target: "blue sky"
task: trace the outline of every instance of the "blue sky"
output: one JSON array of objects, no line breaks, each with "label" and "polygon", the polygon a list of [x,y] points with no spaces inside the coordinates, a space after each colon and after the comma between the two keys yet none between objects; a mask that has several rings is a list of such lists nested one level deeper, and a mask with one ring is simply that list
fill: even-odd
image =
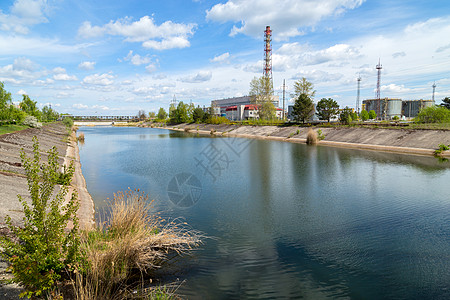
[{"label": "blue sky", "polygon": [[348,0],[225,0],[221,1],[189,0],[66,1],[62,0],[1,0],[0,6],[0,78],[17,103],[22,99],[22,94],[27,94],[41,106],[50,104],[60,112],[82,115],[99,115],[136,114],[139,109],[156,112],[161,107],[167,109],[175,94],[177,100],[208,106],[211,100],[248,94],[251,79],[262,75],[265,25],[271,25],[273,32],[273,75],[276,94],[281,96],[282,80],[286,80],[288,96],[296,80],[304,76],[315,85],[317,101],[324,97],[335,99],[342,106],[355,107],[357,79],[361,75],[361,99],[374,98],[376,85],[376,64],[382,59],[381,97],[409,99],[432,99],[432,82],[436,82],[436,103],[450,94],[450,1]]}]

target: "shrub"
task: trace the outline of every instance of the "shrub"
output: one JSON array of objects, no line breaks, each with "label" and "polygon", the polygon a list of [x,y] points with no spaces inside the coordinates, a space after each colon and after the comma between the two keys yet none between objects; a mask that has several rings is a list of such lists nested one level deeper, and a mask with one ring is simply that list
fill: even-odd
[{"label": "shrub", "polygon": [[28,115],[27,115],[24,120],[22,124],[28,126],[29,126],[33,128],[40,128],[42,127],[42,123],[39,122],[36,117]]},{"label": "shrub", "polygon": [[[31,198],[31,207],[21,196],[17,196],[23,207],[25,216],[23,227],[14,226],[10,217],[6,216],[6,222],[14,237],[5,236],[0,239],[0,243],[3,248],[2,257],[9,261],[13,276],[12,282],[18,283],[26,289],[20,296],[34,297],[39,296],[48,297],[57,287],[58,282],[66,272],[70,272],[76,264],[82,261],[79,250],[78,221],[76,214],[78,207],[77,195],[73,192],[68,203],[64,204],[65,197],[68,192],[68,187],[74,171],[73,162],[64,170],[61,177],[60,166],[57,161],[58,155],[55,147],[48,151],[48,162],[40,164],[40,158],[39,145],[36,137],[33,137],[33,152],[35,156],[31,159],[26,157],[22,150],[21,155],[22,163],[25,169]],[[59,192],[51,199],[58,181],[64,183],[60,188]],[[70,230],[66,231],[70,220],[74,224]]]},{"label": "shrub", "polygon": [[[143,279],[144,274],[151,275],[152,271],[156,270],[166,263],[173,255],[186,253],[201,243],[200,234],[194,231],[187,229],[184,225],[177,222],[167,222],[158,216],[148,214],[148,196],[141,192],[128,190],[127,192],[119,192],[114,195],[114,200],[111,207],[111,215],[109,224],[104,227],[100,226],[93,230],[82,233],[81,247],[86,254],[88,265],[84,274],[79,275],[76,285],[78,299],[124,299],[130,292],[129,279],[138,274],[137,278]],[[80,295],[88,295],[88,297],[80,297]]]},{"label": "shrub", "polygon": [[415,120],[418,123],[446,123],[450,122],[450,110],[444,107],[438,106],[433,106],[431,107],[427,107],[421,110],[417,116]]},{"label": "shrub", "polygon": [[313,145],[317,144],[318,141],[317,134],[315,131],[310,128],[309,129],[307,134],[306,143],[309,145]]},{"label": "shrub", "polygon": [[317,131],[318,139],[319,141],[325,139],[325,135],[323,135],[323,133],[321,129],[318,129]]},{"label": "shrub", "polygon": [[368,113],[369,119],[376,119],[377,117],[377,115],[375,111],[374,110],[370,110]]},{"label": "shrub", "polygon": [[69,117],[65,117],[63,120],[63,122],[67,127],[71,128],[73,125],[73,119]]},{"label": "shrub", "polygon": [[366,110],[362,110],[360,114],[360,117],[362,121],[365,121],[369,119],[369,114]]},{"label": "shrub", "polygon": [[440,144],[438,150],[437,148],[434,152],[435,155],[441,154],[443,151],[447,151],[450,150],[450,145]]},{"label": "shrub", "polygon": [[209,119],[208,118],[208,123],[213,124],[229,124],[231,123],[230,120],[229,120],[225,117],[220,117],[214,116]]},{"label": "shrub", "polygon": [[77,138],[77,142],[78,140],[79,142],[84,143],[85,139],[85,136],[83,132],[81,132]]}]

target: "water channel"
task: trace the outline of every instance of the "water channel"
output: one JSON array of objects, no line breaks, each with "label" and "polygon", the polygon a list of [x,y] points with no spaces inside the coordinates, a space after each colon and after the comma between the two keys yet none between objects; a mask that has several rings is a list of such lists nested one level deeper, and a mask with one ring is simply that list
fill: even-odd
[{"label": "water channel", "polygon": [[116,191],[137,188],[147,192],[154,201],[153,209],[173,219],[180,217],[195,229],[203,232],[209,237],[199,249],[181,262],[173,276],[184,282],[176,292],[190,299],[284,299],[288,298],[327,299],[450,299],[450,164],[431,157],[412,156],[286,143],[274,141],[211,137],[149,128],[81,127],[87,141],[80,148],[82,171],[99,212]]}]

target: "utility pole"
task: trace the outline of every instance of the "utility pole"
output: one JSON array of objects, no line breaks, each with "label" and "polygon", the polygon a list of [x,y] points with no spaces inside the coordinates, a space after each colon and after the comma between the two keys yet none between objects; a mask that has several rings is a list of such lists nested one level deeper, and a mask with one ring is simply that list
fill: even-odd
[{"label": "utility pole", "polygon": [[434,104],[435,101],[435,90],[436,86],[435,81],[432,86],[433,90],[432,95],[432,100]]},{"label": "utility pole", "polygon": [[377,117],[380,119],[382,119],[381,114],[381,103],[380,90],[381,76],[381,72],[382,66],[379,58],[379,62],[376,68],[378,72],[377,77],[377,83],[376,98],[378,102],[377,108]]},{"label": "utility pole", "polygon": [[359,75],[357,79],[357,94],[356,107],[357,113],[359,116],[360,112],[360,90],[361,76]]},{"label": "utility pole", "polygon": [[285,119],[285,78],[283,81],[283,109],[282,116],[284,122]]}]

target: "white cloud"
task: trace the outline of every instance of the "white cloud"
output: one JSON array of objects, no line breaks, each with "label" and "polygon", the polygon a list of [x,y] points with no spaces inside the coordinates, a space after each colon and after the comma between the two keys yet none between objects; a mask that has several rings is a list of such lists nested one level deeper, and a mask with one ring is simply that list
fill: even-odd
[{"label": "white cloud", "polygon": [[0,30],[6,31],[10,31],[21,34],[25,34],[29,33],[29,27],[37,24],[44,23],[48,22],[46,15],[46,10],[48,9],[48,5],[46,0],[16,0],[13,5],[10,9],[10,14],[5,14],[0,11]]},{"label": "white cloud", "polygon": [[134,51],[130,50],[127,56],[122,59],[125,61],[129,61],[134,65],[138,66],[139,65],[146,64],[150,63],[151,59],[151,58],[147,56],[143,57],[138,54],[134,54],[133,56],[133,52]]},{"label": "white cloud", "polygon": [[298,80],[304,77],[310,81],[314,83],[333,82],[339,81],[340,79],[344,77],[344,75],[339,73],[329,73],[324,71],[318,70],[313,70],[311,71],[301,71],[294,75],[292,79]]},{"label": "white cloud", "polygon": [[114,80],[113,80],[115,77],[109,73],[106,73],[102,74],[95,74],[87,76],[84,78],[82,83],[85,84],[90,85],[109,86],[113,84],[114,84]]},{"label": "white cloud", "polygon": [[102,105],[94,105],[93,104],[92,109],[108,110],[110,110],[110,108],[106,106]]},{"label": "white cloud", "polygon": [[95,66],[96,62],[84,61],[86,62],[81,62],[78,66],[79,69],[86,70],[93,70]]},{"label": "white cloud", "polygon": [[231,21],[240,24],[234,26],[229,35],[233,36],[240,33],[256,37],[260,37],[267,24],[270,24],[273,31],[275,40],[285,40],[291,37],[302,35],[304,33],[298,28],[313,26],[326,17],[341,13],[347,10],[356,8],[362,4],[365,0],[263,0],[230,0],[225,3],[216,4],[211,9],[206,12],[206,18],[213,21],[224,22]]},{"label": "white cloud", "polygon": [[145,86],[143,87],[139,87],[134,89],[133,92],[135,94],[140,95],[144,95],[150,93],[154,91],[154,88],[152,87]]},{"label": "white cloud", "polygon": [[209,61],[213,62],[225,62],[229,59],[230,55],[227,51],[226,53],[224,53],[218,56],[215,56],[214,58]]},{"label": "white cloud", "polygon": [[212,72],[210,71],[201,71],[196,74],[197,75],[187,76],[179,79],[179,81],[189,83],[196,83],[203,82],[211,80],[212,76]]},{"label": "white cloud", "polygon": [[15,94],[20,95],[28,95],[28,94],[25,90],[21,89]]},{"label": "white cloud", "polygon": [[148,73],[152,73],[157,70],[157,66],[153,64],[150,64],[145,67],[145,68]]},{"label": "white cloud", "polygon": [[404,85],[390,84],[388,85],[382,85],[380,88],[382,92],[395,93],[406,93],[411,91],[411,89],[409,88],[405,88],[405,86]]},{"label": "white cloud", "polygon": [[74,81],[79,79],[74,75],[69,75],[65,73],[58,73],[60,74],[55,74],[53,77],[54,80],[61,81]]},{"label": "white cloud", "polygon": [[190,45],[188,38],[193,35],[193,31],[196,26],[195,24],[188,24],[174,23],[171,21],[166,21],[160,25],[156,25],[153,19],[148,16],[144,16],[138,21],[133,22],[129,17],[110,22],[102,26],[92,26],[90,22],[84,22],[78,31],[78,36],[85,38],[93,38],[102,36],[106,34],[116,36],[123,36],[127,42],[142,42],[143,47],[161,50],[176,48],[182,48],[189,47]]},{"label": "white cloud", "polygon": [[75,104],[74,105],[73,103],[72,108],[79,109],[87,109],[90,107],[88,106],[83,104],[77,103]]}]

